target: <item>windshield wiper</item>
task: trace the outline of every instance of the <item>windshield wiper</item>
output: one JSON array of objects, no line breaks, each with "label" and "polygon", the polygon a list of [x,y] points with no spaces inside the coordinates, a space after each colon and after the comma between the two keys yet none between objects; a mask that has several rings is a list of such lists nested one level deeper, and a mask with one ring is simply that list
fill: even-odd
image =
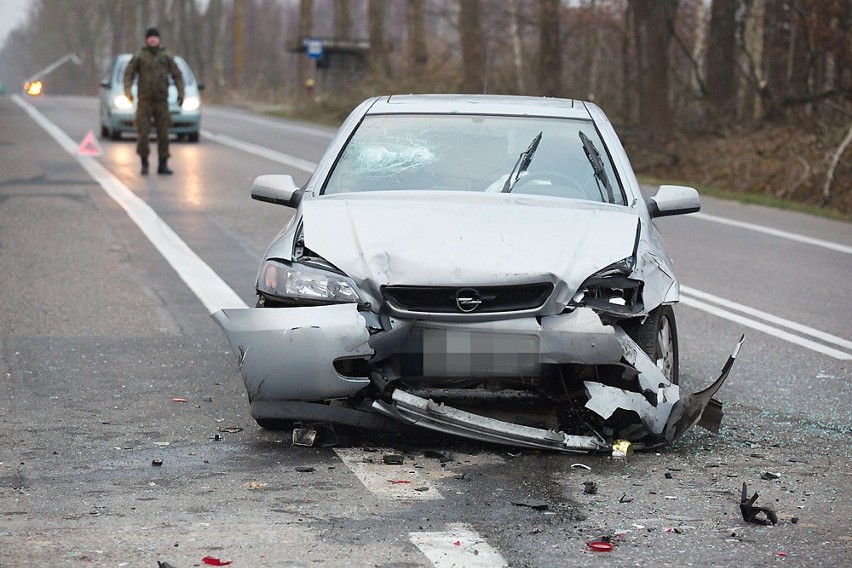
[{"label": "windshield wiper", "polygon": [[602,183],[607,193],[608,203],[615,203],[612,187],[604,168],[603,162],[599,153],[590,139],[581,131],[579,135],[583,145],[584,151],[594,171],[599,192]]},{"label": "windshield wiper", "polygon": [[525,151],[521,152],[503,186],[502,191],[504,193],[510,192],[513,185],[519,178],[522,173],[527,170],[531,162],[541,140],[543,132],[539,132]]}]

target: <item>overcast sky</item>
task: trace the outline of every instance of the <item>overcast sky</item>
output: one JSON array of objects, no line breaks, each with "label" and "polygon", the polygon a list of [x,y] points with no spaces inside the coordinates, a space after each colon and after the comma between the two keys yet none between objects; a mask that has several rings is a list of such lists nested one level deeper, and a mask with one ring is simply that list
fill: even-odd
[{"label": "overcast sky", "polygon": [[26,20],[29,10],[31,4],[31,0],[0,0],[0,47],[4,44],[7,36],[9,32],[23,24]]}]

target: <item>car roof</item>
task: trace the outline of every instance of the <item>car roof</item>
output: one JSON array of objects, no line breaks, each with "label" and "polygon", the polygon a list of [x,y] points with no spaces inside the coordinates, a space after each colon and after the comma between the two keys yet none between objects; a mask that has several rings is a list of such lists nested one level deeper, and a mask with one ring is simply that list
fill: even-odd
[{"label": "car roof", "polygon": [[367,111],[368,115],[383,114],[469,114],[573,118],[590,119],[591,115],[584,102],[571,99],[527,96],[493,95],[427,94],[393,95],[378,97]]}]

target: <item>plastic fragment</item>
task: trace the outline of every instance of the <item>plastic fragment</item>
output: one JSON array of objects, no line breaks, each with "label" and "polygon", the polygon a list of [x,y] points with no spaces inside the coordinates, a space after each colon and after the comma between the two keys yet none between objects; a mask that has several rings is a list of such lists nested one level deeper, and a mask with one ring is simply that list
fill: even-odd
[{"label": "plastic fragment", "polygon": [[411,482],[410,480],[398,479],[396,480],[390,480],[388,481],[392,484],[410,484]]},{"label": "plastic fragment", "polygon": [[[750,498],[747,497],[747,484],[744,482],[743,484],[740,503],[740,507],[743,518],[746,522],[750,522],[763,525],[774,525],[778,522],[777,517],[773,509],[766,507],[761,507],[753,506],[759,495],[756,493]],[[759,516],[763,512],[763,517]]]},{"label": "plastic fragment", "polygon": [[594,551],[599,552],[608,552],[613,550],[614,546],[611,542],[599,541],[591,541],[587,543],[587,547]]},{"label": "plastic fragment", "polygon": [[296,466],[295,469],[296,472],[304,473],[308,473],[316,471],[314,467],[306,466]]},{"label": "plastic fragment", "polygon": [[156,458],[152,460],[152,466],[157,467],[158,467],[162,466],[163,462],[163,460],[159,458]]},{"label": "plastic fragment", "polygon": [[388,465],[400,465],[404,463],[404,456],[397,454],[387,454],[383,456],[383,462]]},{"label": "plastic fragment", "polygon": [[226,566],[232,564],[233,561],[227,560],[221,560],[221,559],[209,556],[202,557],[202,563],[213,566]]},{"label": "plastic fragment", "polygon": [[598,488],[596,482],[592,481],[586,481],[583,483],[584,487],[584,494],[592,495],[597,494]]},{"label": "plastic fragment", "polygon": [[631,442],[624,440],[616,440],[613,444],[611,457],[617,459],[626,459],[627,456],[633,454],[633,448]]},{"label": "plastic fragment", "polygon": [[766,480],[771,480],[780,479],[782,474],[779,472],[774,472],[766,471],[761,474],[761,479]]},{"label": "plastic fragment", "polygon": [[581,463],[575,463],[571,465],[572,470],[573,469],[582,469],[590,471],[591,467],[585,464]]},{"label": "plastic fragment", "polygon": [[173,402],[180,403],[184,403],[188,402],[188,399],[180,397],[175,397],[170,400]]}]

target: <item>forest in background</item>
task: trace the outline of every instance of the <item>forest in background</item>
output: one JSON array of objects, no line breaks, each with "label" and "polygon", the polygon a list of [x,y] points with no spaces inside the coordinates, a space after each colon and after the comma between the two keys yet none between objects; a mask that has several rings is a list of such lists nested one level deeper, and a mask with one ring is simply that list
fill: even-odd
[{"label": "forest in background", "polygon": [[[339,121],[359,100],[377,94],[433,92],[516,94],[564,97],[595,101],[612,118],[638,173],[655,178],[796,202],[852,215],[852,0],[94,0],[33,0],[26,24],[13,31],[0,50],[0,79],[9,89],[70,52],[84,61],[60,66],[45,79],[45,93],[95,95],[105,64],[115,54],[139,49],[147,27],[157,25],[167,48],[184,56],[205,86],[204,99],[211,102],[284,109],[292,115],[328,122]],[[305,52],[305,40],[314,37],[360,54],[364,64],[332,81]]]}]

